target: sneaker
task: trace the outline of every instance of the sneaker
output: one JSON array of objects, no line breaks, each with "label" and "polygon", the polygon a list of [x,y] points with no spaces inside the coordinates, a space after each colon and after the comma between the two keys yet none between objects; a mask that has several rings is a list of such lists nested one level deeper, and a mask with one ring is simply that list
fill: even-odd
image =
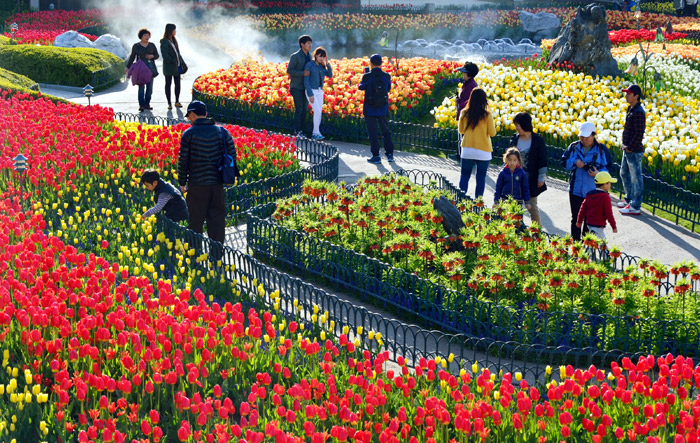
[{"label": "sneaker", "polygon": [[379,156],[374,156],[366,160],[369,161],[367,162],[374,164],[381,164],[381,157]]},{"label": "sneaker", "polygon": [[174,106],[177,108],[181,108],[183,107],[181,103],[177,102],[175,102]]},{"label": "sneaker", "polygon": [[146,106],[145,109],[152,110],[153,110],[153,106],[152,108],[149,104],[149,106]]},{"label": "sneaker", "polygon": [[320,141],[325,139],[325,137],[323,135],[319,134],[313,134],[312,137],[313,140]]},{"label": "sneaker", "polygon": [[170,110],[172,110],[173,106],[172,108],[172,105],[169,104],[167,109]]},{"label": "sneaker", "polygon": [[305,134],[301,131],[298,131],[295,135],[296,137],[301,138],[306,138]]},{"label": "sneaker", "polygon": [[394,157],[393,154],[387,154],[387,161],[391,163],[395,162],[394,161]]},{"label": "sneaker", "polygon": [[143,107],[139,107],[139,112],[144,112],[144,108]]},{"label": "sneaker", "polygon": [[620,208],[620,213],[626,215],[638,215],[642,214],[640,209],[635,209],[630,206],[626,206],[628,207]]},{"label": "sneaker", "polygon": [[624,200],[617,202],[617,207],[620,208],[624,208],[630,205],[629,204],[629,203]]}]

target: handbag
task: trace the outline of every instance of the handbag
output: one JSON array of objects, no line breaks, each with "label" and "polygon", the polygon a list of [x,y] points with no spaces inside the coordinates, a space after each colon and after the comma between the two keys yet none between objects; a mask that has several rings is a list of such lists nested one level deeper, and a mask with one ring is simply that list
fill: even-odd
[{"label": "handbag", "polygon": [[139,53],[138,55],[139,59],[143,61],[150,71],[153,79],[159,75],[155,62],[155,60],[143,60],[140,55],[142,46],[139,43],[139,47],[138,49]]},{"label": "handbag", "polygon": [[184,74],[188,71],[188,67],[182,57],[180,57],[180,63],[178,67],[178,72],[180,75]]},{"label": "handbag", "polygon": [[228,154],[226,138],[227,131],[222,127],[220,127],[223,147],[223,154],[220,163],[219,169],[222,173],[223,185],[232,185],[236,184],[236,180],[240,175],[235,157]]}]

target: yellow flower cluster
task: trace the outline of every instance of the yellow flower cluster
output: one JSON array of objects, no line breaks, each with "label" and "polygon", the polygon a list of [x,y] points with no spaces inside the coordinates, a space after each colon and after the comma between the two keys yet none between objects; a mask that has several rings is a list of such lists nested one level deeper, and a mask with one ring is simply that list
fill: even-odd
[{"label": "yellow flower cluster", "polygon": [[[528,112],[533,118],[534,131],[561,141],[563,145],[577,138],[578,127],[585,121],[593,122],[597,127],[597,139],[611,147],[620,147],[627,105],[621,90],[624,86],[622,78],[597,78],[568,71],[557,71],[515,68],[485,64],[481,66],[477,82],[487,93],[498,133],[507,134],[514,132],[513,117],[517,112]],[[644,104],[647,114],[647,127],[644,140],[646,154],[651,164],[657,156],[660,161],[684,168],[685,172],[697,173],[699,169],[700,103],[697,99],[675,95],[671,92],[650,90]],[[436,119],[435,127],[455,127],[455,105],[447,99],[443,104],[432,111]]]}]

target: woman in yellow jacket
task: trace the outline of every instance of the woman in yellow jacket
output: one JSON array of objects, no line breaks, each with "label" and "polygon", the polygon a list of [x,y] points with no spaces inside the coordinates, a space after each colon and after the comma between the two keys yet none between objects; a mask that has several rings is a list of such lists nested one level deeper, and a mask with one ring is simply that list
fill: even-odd
[{"label": "woman in yellow jacket", "polygon": [[463,136],[461,146],[461,175],[459,188],[466,193],[473,168],[476,164],[477,169],[475,198],[483,196],[487,171],[492,155],[492,146],[491,139],[496,133],[493,117],[488,108],[488,102],[485,90],[476,87],[472,92],[469,101],[460,114],[458,129]]}]

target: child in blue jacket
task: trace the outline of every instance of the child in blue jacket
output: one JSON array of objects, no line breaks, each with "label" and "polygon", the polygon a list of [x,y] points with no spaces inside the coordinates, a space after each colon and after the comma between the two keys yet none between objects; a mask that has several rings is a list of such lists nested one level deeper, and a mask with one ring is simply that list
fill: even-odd
[{"label": "child in blue jacket", "polygon": [[496,183],[494,199],[495,206],[501,199],[505,199],[509,196],[520,202],[524,202],[529,210],[530,208],[530,194],[529,183],[527,175],[521,166],[521,158],[519,150],[514,147],[510,147],[506,152],[503,157],[505,165],[504,169],[500,172]]}]

